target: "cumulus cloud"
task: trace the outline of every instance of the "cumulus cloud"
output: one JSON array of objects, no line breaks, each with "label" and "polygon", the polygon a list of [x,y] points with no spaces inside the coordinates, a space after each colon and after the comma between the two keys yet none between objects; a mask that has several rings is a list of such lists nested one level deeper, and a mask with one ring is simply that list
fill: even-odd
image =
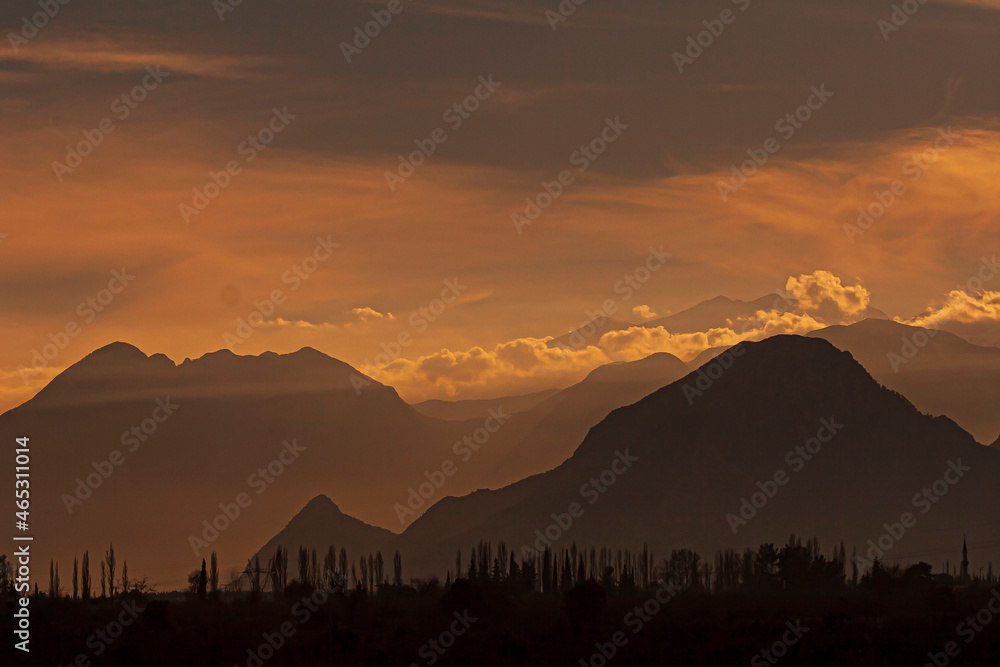
[{"label": "cumulus cloud", "polygon": [[694,333],[671,333],[663,327],[647,327],[637,326],[605,333],[596,344],[576,349],[548,346],[552,338],[521,338],[502,343],[489,350],[478,346],[465,351],[444,350],[414,360],[396,359],[382,368],[372,367],[362,369],[367,374],[402,391],[426,391],[428,384],[450,396],[473,393],[480,387],[488,387],[495,393],[506,391],[525,391],[542,386],[563,386],[573,383],[598,366],[617,361],[635,361],[656,353],[670,353],[682,359],[690,359],[709,347],[726,346],[779,334],[802,334],[825,327],[824,323],[808,314],[773,311],[757,311],[753,317],[742,318],[727,326]]},{"label": "cumulus cloud", "polygon": [[906,319],[896,318],[899,322],[910,325],[928,328],[936,328],[946,322],[969,323],[988,321],[1000,321],[1000,292],[994,291],[985,291],[977,295],[971,295],[964,291],[954,290],[949,293],[946,301],[942,305],[930,307],[923,313],[913,318]]},{"label": "cumulus cloud", "polygon": [[658,317],[658,314],[651,309],[648,305],[641,305],[633,307],[632,311],[633,315],[645,320],[646,319],[650,319]]},{"label": "cumulus cloud", "polygon": [[805,311],[817,311],[826,303],[831,303],[837,307],[841,313],[849,318],[856,318],[868,308],[870,301],[870,293],[861,283],[851,286],[843,285],[841,279],[828,271],[819,270],[812,273],[788,278],[785,289],[798,301],[798,307]]}]

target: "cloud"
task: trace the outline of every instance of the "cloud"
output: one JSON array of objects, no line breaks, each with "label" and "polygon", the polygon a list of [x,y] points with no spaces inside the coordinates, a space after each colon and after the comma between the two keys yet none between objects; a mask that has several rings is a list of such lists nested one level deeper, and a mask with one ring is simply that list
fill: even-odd
[{"label": "cloud", "polygon": [[896,318],[896,321],[909,325],[928,328],[937,328],[942,324],[947,322],[970,323],[989,321],[1000,321],[1000,291],[985,291],[977,296],[971,295],[964,291],[958,290],[952,290],[948,295],[945,303],[939,306],[932,306],[920,315],[908,319]]},{"label": "cloud", "polygon": [[868,308],[870,301],[870,292],[860,283],[853,286],[844,286],[840,278],[827,271],[820,270],[812,273],[788,278],[785,289],[797,299],[799,307],[806,311],[818,311],[824,303],[830,302],[837,307],[842,314],[848,317],[857,317]]},{"label": "cloud", "polygon": [[388,312],[384,314],[369,307],[359,307],[351,310],[351,314],[357,317],[362,323],[366,323],[395,320],[396,318],[393,314]]},{"label": "cloud", "polygon": [[634,307],[632,310],[633,315],[645,320],[652,319],[660,316],[647,305],[640,305]]},{"label": "cloud", "polygon": [[80,70],[104,73],[124,72],[144,69],[148,66],[159,66],[171,74],[180,73],[220,79],[251,79],[262,78],[262,68],[273,60],[269,57],[248,55],[234,56],[153,48],[142,45],[108,40],[67,39],[40,43],[15,55],[12,51],[0,51],[0,62],[9,61],[32,64],[42,68],[54,70]]},{"label": "cloud", "polygon": [[520,338],[502,343],[489,350],[479,346],[463,351],[444,350],[414,360],[397,359],[383,368],[369,367],[360,369],[381,382],[390,384],[404,393],[418,392],[426,396],[429,385],[449,396],[474,394],[484,389],[493,394],[506,391],[527,391],[540,386],[567,386],[598,366],[617,361],[635,361],[656,353],[669,353],[687,361],[709,347],[730,346],[746,340],[755,340],[779,334],[804,334],[827,326],[809,314],[774,311],[757,311],[753,317],[743,318],[727,326],[694,333],[671,333],[663,327],[634,327],[605,333],[596,344],[577,349],[549,346],[550,338]]}]

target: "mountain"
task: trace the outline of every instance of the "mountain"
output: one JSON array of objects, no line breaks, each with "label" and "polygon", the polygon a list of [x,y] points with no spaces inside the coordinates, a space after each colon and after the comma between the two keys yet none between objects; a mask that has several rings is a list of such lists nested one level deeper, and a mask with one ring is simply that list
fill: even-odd
[{"label": "mountain", "polygon": [[[751,301],[736,300],[721,296],[697,304],[689,309],[664,317],[645,322],[643,326],[653,328],[661,326],[671,333],[689,333],[704,332],[714,328],[725,327],[731,322],[743,318],[751,318],[759,311],[768,311],[789,312],[796,309],[797,304],[783,298],[778,294],[772,293]],[[829,321],[838,321],[841,316],[832,304],[824,303],[816,314]],[[886,313],[870,307],[865,313],[866,318],[887,318]]]},{"label": "mountain", "polygon": [[[307,500],[323,493],[336,498],[345,513],[371,525],[403,528],[398,507],[451,460],[458,470],[414,510],[414,517],[446,493],[460,495],[485,486],[499,486],[554,466],[567,458],[589,429],[612,410],[680,377],[679,360],[665,356],[596,370],[588,379],[504,420],[474,451],[468,441],[480,438],[489,412],[508,414],[502,400],[482,402],[479,417],[458,421],[426,417],[400,398],[394,390],[363,375],[350,366],[308,347],[291,354],[236,355],[226,349],[176,364],[161,353],[150,356],[126,343],[114,343],[94,352],[56,377],[30,401],[0,416],[0,436],[9,441],[28,435],[33,443],[32,482],[35,535],[55,560],[69,564],[87,548],[93,557],[113,542],[120,557],[162,587],[184,586],[186,574],[214,549],[225,567],[241,565],[271,535],[275,535]],[[0,481],[0,493],[14,492],[10,478]],[[524,454],[511,459],[514,448]]]},{"label": "mountain", "polygon": [[[969,533],[973,566],[1000,557],[1000,523],[992,515],[999,500],[1000,452],[982,446],[949,419],[921,414],[906,398],[882,386],[849,354],[818,338],[779,336],[748,344],[730,368],[707,383],[695,372],[627,407],[617,409],[591,431],[570,459],[552,470],[498,490],[442,500],[409,527],[395,542],[415,574],[445,571],[453,562],[456,549],[467,549],[480,540],[502,541],[519,552],[547,531],[557,549],[572,545],[638,549],[647,542],[658,558],[677,548],[690,547],[710,558],[717,549],[755,547],[764,542],[782,543],[790,533],[818,537],[826,550],[844,539],[849,554],[855,545],[862,554],[908,511],[916,520],[899,538],[885,538],[887,560],[955,560],[964,530]],[[744,506],[745,522],[739,516],[743,500],[753,497],[760,507]],[[937,489],[934,503],[919,496]]]},{"label": "mountain", "polygon": [[581,349],[591,345],[596,345],[604,334],[610,331],[626,330],[636,325],[610,317],[604,317],[600,322],[593,320],[579,328],[555,338],[547,343],[548,347],[558,347],[572,349]]},{"label": "mountain", "polygon": [[[555,338],[549,342],[549,347],[563,347],[575,349],[598,343],[602,335],[610,331],[626,330],[635,326],[651,328],[662,327],[670,333],[697,333],[730,326],[738,320],[753,318],[758,311],[792,312],[797,310],[797,303],[783,297],[775,292],[750,301],[741,300],[720,296],[699,303],[683,311],[636,325],[612,318],[606,318],[599,324],[595,321],[569,333]],[[842,315],[832,302],[824,302],[817,311],[809,312],[824,321],[841,321]],[[861,314],[862,318],[888,319],[888,315],[878,309],[869,307]]]},{"label": "mountain", "polygon": [[994,320],[986,320],[979,322],[953,322],[947,321],[940,324],[941,330],[952,333],[976,345],[987,347],[1000,347],[1000,323]]},{"label": "mountain", "polygon": [[[113,541],[120,559],[128,559],[132,572],[146,574],[162,587],[183,586],[185,576],[212,550],[218,550],[222,564],[242,565],[267,535],[274,535],[306,500],[322,493],[334,494],[347,512],[371,524],[391,525],[397,520],[391,506],[423,472],[443,459],[463,432],[463,424],[426,418],[403,401],[394,390],[360,374],[350,366],[310,348],[283,355],[238,356],[225,350],[175,364],[163,355],[148,356],[132,346],[118,342],[96,351],[56,377],[30,401],[0,416],[0,435],[5,443],[29,435],[32,447],[32,528],[35,540],[46,545],[46,554],[67,566],[87,548],[95,558]],[[13,476],[0,480],[0,493],[13,494]],[[216,537],[203,521],[224,526]],[[196,551],[191,542],[201,539],[207,544]]]},{"label": "mountain", "polygon": [[412,404],[414,408],[424,415],[438,419],[458,421],[480,418],[491,408],[498,404],[502,405],[505,411],[514,414],[530,409],[559,392],[559,388],[541,391],[522,395],[504,397],[493,399],[483,399],[448,401],[434,399]]},{"label": "mountain", "polygon": [[581,382],[562,391],[520,416],[533,422],[529,431],[504,450],[504,458],[496,464],[491,479],[499,485],[516,481],[533,474],[553,468],[569,458],[590,429],[601,421],[614,409],[637,401],[652,392],[677,380],[688,372],[686,365],[675,356],[665,353],[658,353],[637,361],[608,364],[595,369]]},{"label": "mountain", "polygon": [[321,495],[314,498],[273,538],[256,553],[263,566],[272,558],[278,546],[285,548],[293,562],[299,547],[316,550],[321,558],[332,545],[338,553],[343,547],[350,559],[355,560],[358,556],[384,550],[395,536],[392,532],[368,524],[342,513],[336,504],[327,496]]},{"label": "mountain", "polygon": [[903,394],[921,410],[937,415],[946,415],[973,434],[980,443],[991,443],[1000,429],[1000,348],[976,346],[946,331],[934,331],[909,326],[886,320],[866,320],[849,326],[832,326],[807,335],[827,340],[840,349],[848,351],[882,384]]},{"label": "mountain", "polygon": [[733,346],[716,346],[704,350],[686,363],[691,370],[695,370],[699,368],[732,347]]}]

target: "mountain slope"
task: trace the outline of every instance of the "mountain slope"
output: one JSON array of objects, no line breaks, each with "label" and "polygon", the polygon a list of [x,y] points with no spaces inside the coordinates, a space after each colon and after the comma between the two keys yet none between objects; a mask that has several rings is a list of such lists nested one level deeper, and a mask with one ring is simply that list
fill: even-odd
[{"label": "mountain slope", "polygon": [[[32,492],[35,539],[46,544],[46,555],[68,564],[86,548],[98,555],[112,541],[133,572],[147,574],[162,587],[183,584],[184,576],[215,548],[224,565],[242,565],[268,534],[273,536],[305,500],[321,493],[335,494],[348,512],[368,522],[389,525],[396,519],[390,505],[418,472],[441,460],[462,432],[462,425],[427,418],[402,401],[394,390],[371,380],[356,393],[351,378],[365,377],[346,364],[307,348],[293,354],[245,357],[222,351],[176,365],[161,354],[149,357],[130,345],[114,344],[96,351],[58,376],[32,400],[0,416],[0,435],[5,443],[26,435],[32,442]],[[245,498],[239,515],[213,539],[206,525],[241,497]],[[0,492],[13,494],[11,477],[0,480]],[[208,544],[195,552],[191,536]]]},{"label": "mountain slope", "polygon": [[300,547],[317,551],[321,559],[332,545],[338,554],[342,548],[346,550],[349,559],[353,561],[359,556],[384,550],[395,536],[392,532],[368,524],[344,514],[328,496],[321,495],[314,498],[273,538],[255,554],[265,565],[273,556],[278,546],[285,548],[292,559]]},{"label": "mountain slope", "polygon": [[493,399],[477,399],[450,401],[434,399],[412,404],[412,406],[422,414],[437,419],[458,421],[481,418],[491,408],[498,404],[502,405],[505,411],[514,414],[526,411],[530,409],[559,392],[558,388],[521,395],[509,396]]},{"label": "mountain slope", "polygon": [[635,402],[654,391],[675,381],[687,373],[687,366],[672,354],[658,353],[637,361],[605,365],[594,370],[581,382],[560,392],[524,415],[528,419],[537,419],[532,428],[514,444],[506,448],[504,458],[496,464],[492,479],[499,484],[509,483],[552,468],[569,458],[590,429],[606,417],[613,409]]},{"label": "mountain slope", "polygon": [[886,320],[867,320],[848,326],[834,326],[810,333],[810,337],[824,338],[840,349],[848,351],[877,379],[886,386],[905,395],[921,410],[938,415],[947,415],[973,434],[980,443],[991,443],[1000,429],[1000,348],[975,346],[949,332],[921,329]]},{"label": "mountain slope", "polygon": [[[570,459],[555,469],[506,488],[442,501],[413,523],[395,543],[419,572],[443,572],[453,560],[455,549],[466,549],[480,539],[502,540],[514,548],[535,544],[538,531],[564,534],[554,541],[560,549],[571,544],[639,548],[646,541],[658,556],[680,547],[692,547],[709,556],[718,548],[755,546],[765,541],[780,542],[793,532],[818,538],[828,546],[842,539],[861,548],[884,532],[883,523],[897,522],[906,510],[920,518],[886,557],[941,559],[955,550],[964,529],[969,531],[974,561],[1000,557],[1000,525],[993,517],[1000,493],[993,482],[1000,473],[1000,452],[979,445],[952,421],[920,414],[905,398],[879,385],[851,356],[823,340],[781,335],[758,343],[750,343],[734,365],[691,401],[685,387],[698,379],[694,373],[630,406],[616,410],[593,429]],[[772,480],[780,469],[790,480],[734,534],[726,515],[740,512],[741,500],[758,491],[757,483]],[[913,496],[943,478],[950,464],[958,462],[968,469],[926,515],[913,505]],[[831,424],[837,432],[809,462],[794,451],[819,434],[829,437]],[[577,502],[583,513],[565,530],[550,527]],[[617,475],[606,473],[625,452],[637,460]],[[590,490],[604,472],[603,494]]]}]

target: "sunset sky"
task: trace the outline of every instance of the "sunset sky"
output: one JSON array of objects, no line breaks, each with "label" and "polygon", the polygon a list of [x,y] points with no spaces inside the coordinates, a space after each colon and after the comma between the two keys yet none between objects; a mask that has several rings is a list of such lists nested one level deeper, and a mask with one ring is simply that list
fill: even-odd
[{"label": "sunset sky", "polygon": [[[735,342],[718,333],[696,340],[636,331],[575,353],[553,351],[544,340],[578,327],[608,298],[620,305],[615,317],[636,324],[720,295],[749,300],[787,287],[807,301],[817,293],[839,303],[846,322],[857,297],[904,321],[936,308],[1000,249],[1000,1],[928,1],[894,31],[891,1],[585,2],[557,22],[557,0],[403,0],[400,11],[364,48],[344,49],[388,2],[171,1],[169,12],[152,0],[70,0],[32,37],[23,37],[24,18],[40,11],[36,1],[13,0],[0,7],[0,128],[2,216],[0,220],[0,411],[25,401],[58,371],[117,339],[178,361],[229,346],[237,354],[292,351],[308,345],[363,369],[404,333],[410,341],[379,379],[399,388],[404,398],[475,397],[565,385],[598,364],[663,350],[687,357],[706,343]],[[949,317],[1000,318],[999,276],[986,292],[949,305]],[[517,225],[513,218],[563,173],[562,193],[529,225]],[[652,249],[671,256],[626,299],[615,285],[648,262]],[[434,153],[402,182],[385,176],[437,131]],[[278,289],[282,300],[243,342],[227,336]],[[899,180],[893,204],[861,235],[846,230]],[[719,187],[752,154],[768,156],[756,174],[722,197]],[[679,71],[678,59],[707,22],[721,32]],[[66,343],[39,373],[17,372],[54,339]],[[227,185],[193,214],[211,174]],[[75,165],[66,148],[89,142],[84,133],[101,141]],[[822,325],[800,318],[774,325],[795,333]],[[579,150],[603,134],[607,150],[591,159]],[[99,312],[90,304],[110,283],[118,292]],[[785,116],[812,102],[808,121],[791,123]],[[243,143],[266,127],[269,144]]]}]

